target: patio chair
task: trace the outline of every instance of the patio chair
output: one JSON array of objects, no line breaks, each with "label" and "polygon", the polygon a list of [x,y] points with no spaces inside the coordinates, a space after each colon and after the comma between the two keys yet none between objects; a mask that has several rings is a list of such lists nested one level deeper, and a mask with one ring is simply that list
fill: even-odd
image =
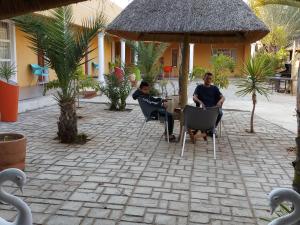
[{"label": "patio chair", "polygon": [[[38,77],[42,77],[43,81],[43,85],[44,85],[46,81],[46,77],[47,79],[49,75],[49,71],[48,67],[43,67],[37,64],[30,64],[31,70],[32,70],[32,74],[36,75]],[[39,84],[39,79],[37,79],[37,84]]]},{"label": "patio chair", "polygon": [[[143,102],[139,97],[138,102],[145,119],[139,131],[138,136],[139,137],[145,126],[147,122],[154,121],[159,121],[164,122],[167,136],[168,144],[169,142],[169,136],[168,123],[167,112],[165,118],[160,117],[158,112],[158,108],[149,104],[145,102]],[[157,115],[154,114],[154,112],[157,112]]]},{"label": "patio chair", "polygon": [[[223,136],[222,135],[222,117],[221,120],[220,120],[217,128],[219,128],[217,130],[219,131],[217,132],[219,137]],[[199,103],[194,100],[193,100],[196,105],[196,107],[199,107],[200,106]],[[199,85],[198,83],[197,85]],[[222,107],[221,108],[222,110]]]},{"label": "patio chair", "polygon": [[182,150],[181,155],[182,157],[185,149],[186,136],[188,131],[188,129],[199,130],[204,132],[210,130],[212,130],[213,134],[213,143],[214,155],[214,159],[216,159],[216,142],[215,144],[216,136],[216,131],[215,126],[217,118],[219,112],[219,108],[217,107],[213,107],[205,109],[200,108],[188,105],[184,108],[183,114],[184,112],[184,126],[183,133],[184,131]]}]

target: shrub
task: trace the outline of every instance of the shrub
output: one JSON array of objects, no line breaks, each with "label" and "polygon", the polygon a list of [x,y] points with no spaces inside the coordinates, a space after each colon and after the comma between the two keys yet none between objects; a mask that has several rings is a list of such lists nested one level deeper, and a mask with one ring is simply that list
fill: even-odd
[{"label": "shrub", "polygon": [[208,70],[202,67],[201,67],[198,66],[194,67],[192,72],[190,76],[190,80],[201,79],[203,79],[205,74]]},{"label": "shrub", "polygon": [[105,75],[106,79],[106,85],[104,86],[105,85],[100,86],[100,90],[109,98],[110,102],[110,110],[120,111],[124,111],[126,108],[126,100],[131,90],[131,84],[129,80],[129,73],[127,69],[124,69],[124,75],[122,79],[119,79],[115,73],[116,72],[113,72],[107,75]]},{"label": "shrub", "polygon": [[214,84],[219,87],[222,88],[227,88],[229,85],[228,75],[231,73],[233,73],[236,66],[236,64],[234,60],[231,57],[221,54],[217,56],[213,56],[211,60],[212,70],[214,77]]}]

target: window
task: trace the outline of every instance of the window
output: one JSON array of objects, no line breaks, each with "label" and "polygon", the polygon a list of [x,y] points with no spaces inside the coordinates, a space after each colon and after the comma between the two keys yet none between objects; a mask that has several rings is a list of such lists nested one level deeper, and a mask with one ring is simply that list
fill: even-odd
[{"label": "window", "polygon": [[217,56],[221,54],[231,57],[236,61],[237,61],[237,50],[233,48],[232,49],[226,48],[214,48],[212,51],[212,56]]},{"label": "window", "polygon": [[172,49],[172,67],[177,67],[178,65],[178,49]]},{"label": "window", "polygon": [[0,21],[0,63],[12,63],[12,50],[11,45],[12,47],[9,25],[7,22],[4,22]]},{"label": "window", "polygon": [[[0,63],[12,64],[16,66],[16,60],[15,33],[15,28],[14,24],[9,21],[4,20],[6,21],[0,21]],[[11,79],[16,82],[17,82],[17,74],[15,74],[15,76]]]}]

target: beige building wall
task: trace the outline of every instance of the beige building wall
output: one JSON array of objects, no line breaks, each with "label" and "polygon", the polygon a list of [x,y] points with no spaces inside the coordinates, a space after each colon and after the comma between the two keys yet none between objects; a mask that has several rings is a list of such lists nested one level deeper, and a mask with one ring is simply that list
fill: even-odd
[{"label": "beige building wall", "polygon": [[[212,49],[216,48],[219,49],[236,49],[236,67],[234,72],[233,75],[240,75],[242,72],[242,70],[245,60],[247,60],[250,56],[251,47],[250,44],[242,44],[236,43],[238,44],[226,43],[222,43],[220,44],[195,44],[194,49],[194,67],[198,66],[206,68],[211,69],[211,65],[210,62],[212,54]],[[172,49],[178,49],[178,51],[180,51],[180,47],[178,43],[172,43],[169,47],[165,52],[163,56],[164,60],[164,66],[171,66],[172,64]],[[178,68],[173,68],[174,74],[178,75]],[[178,64],[180,63],[178,60]]]},{"label": "beige building wall", "polygon": [[[30,64],[38,64],[38,56],[29,48],[30,44],[28,40],[25,38],[25,34],[16,27],[16,51],[18,78],[17,76],[19,87],[33,86],[37,84],[37,76],[33,75],[31,71]],[[102,11],[107,23],[111,22],[121,11],[122,9],[113,3],[108,0],[103,1],[95,0],[83,2],[81,3],[73,4],[74,20],[75,25],[81,25],[83,19],[87,19],[92,18],[97,14]],[[91,43],[91,48],[96,49],[91,53],[89,54],[88,58],[92,60],[87,63],[89,68],[89,73],[94,75],[98,75],[98,72],[94,70],[92,66],[92,62],[98,63],[98,37],[96,36]],[[108,36],[105,36],[105,73],[109,73],[109,68],[108,64],[111,60],[111,53],[112,49],[111,40]],[[49,80],[53,80],[56,79],[56,75],[53,70],[49,70]],[[45,15],[45,16],[49,15],[49,12],[45,11],[43,12],[37,12],[37,14]],[[82,68],[85,68],[84,64]]]},{"label": "beige building wall", "polygon": [[[38,62],[38,57],[30,48],[30,43],[25,37],[25,33],[24,33],[17,28],[16,29],[16,47],[17,69],[17,77],[18,83],[20,87],[33,86],[37,84],[37,76],[32,74],[30,64],[37,64]],[[49,70],[49,80],[53,80],[56,79],[56,75],[54,71],[53,70]]]}]

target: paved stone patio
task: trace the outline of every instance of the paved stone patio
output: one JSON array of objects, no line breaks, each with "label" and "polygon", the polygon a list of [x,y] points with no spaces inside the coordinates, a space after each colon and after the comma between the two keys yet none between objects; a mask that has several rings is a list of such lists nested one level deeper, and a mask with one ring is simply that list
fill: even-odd
[{"label": "paved stone patio", "polygon": [[[199,140],[194,146],[188,140],[184,157],[180,157],[180,144],[176,143],[169,144],[164,141],[162,124],[150,122],[139,140],[137,134],[143,118],[139,108],[131,105],[132,112],[108,112],[105,105],[84,103],[78,114],[85,117],[79,120],[79,130],[88,134],[91,139],[86,145],[65,145],[55,142],[56,122],[59,112],[56,106],[47,107],[21,114],[18,123],[0,123],[1,132],[9,131],[20,132],[28,137],[27,171],[28,181],[24,189],[23,198],[31,207],[35,224],[56,225],[134,225],[138,224],[175,225],[188,225],[204,224],[219,225],[266,224],[258,218],[268,216],[267,193],[277,187],[290,187],[293,173],[291,162],[294,157],[293,153],[287,153],[286,148],[294,145],[294,134],[260,118],[256,118],[256,134],[252,135],[245,132],[248,127],[250,113],[237,111],[225,111],[223,122],[223,135],[217,140],[217,161],[213,159],[212,143]],[[16,214],[11,207],[0,203],[0,216],[10,220]],[[17,189],[7,186],[6,190],[18,195],[22,195]],[[178,124],[174,133],[178,132]]]}]

